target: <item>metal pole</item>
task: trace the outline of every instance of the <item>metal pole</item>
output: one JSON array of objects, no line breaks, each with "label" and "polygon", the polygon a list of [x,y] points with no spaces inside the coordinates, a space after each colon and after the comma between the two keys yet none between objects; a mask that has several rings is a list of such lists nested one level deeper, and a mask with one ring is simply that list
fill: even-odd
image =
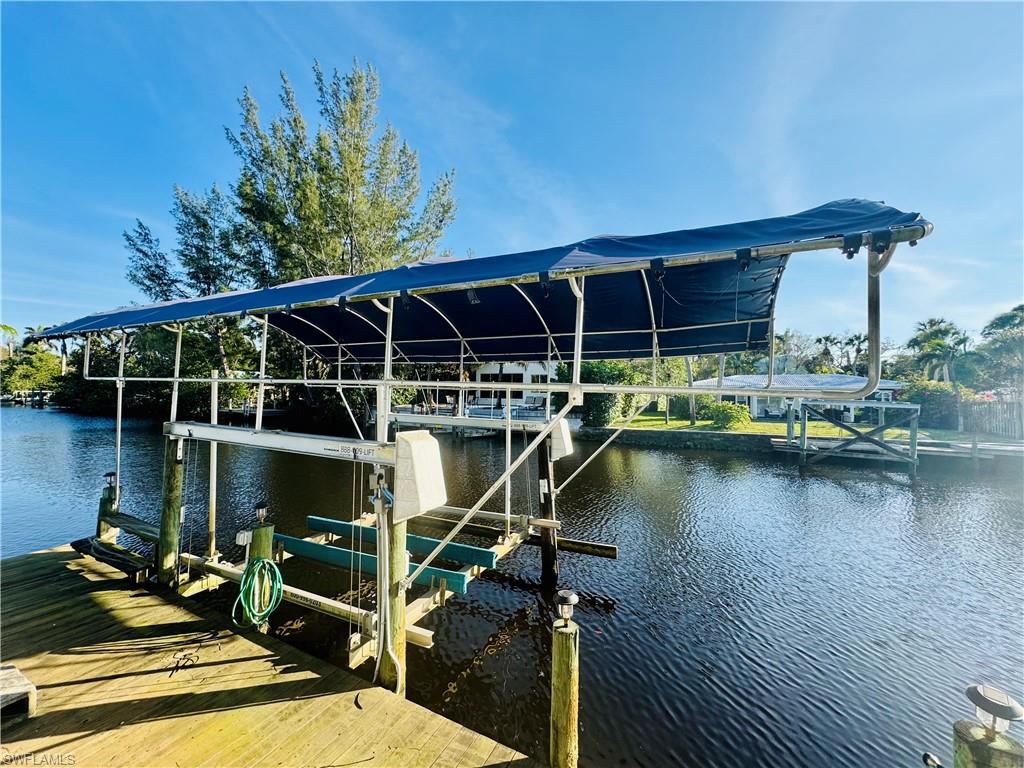
[{"label": "metal pole", "polygon": [[[548,339],[546,369],[546,382],[550,387],[551,377],[552,351],[553,339],[549,334]],[[545,393],[545,419],[550,421],[551,415],[551,391]]]},{"label": "metal pole", "polygon": [[174,381],[172,385],[170,412],[170,421],[176,421],[177,417],[179,387],[180,367],[182,346],[183,328],[180,324],[177,326],[175,348],[174,375]]},{"label": "metal pole", "polygon": [[117,391],[115,439],[115,485],[114,508],[118,510],[121,494],[121,457],[122,435],[123,395],[125,385],[124,372],[127,333],[122,331],[120,346],[118,370],[118,377],[116,385]]},{"label": "metal pole", "polygon": [[266,363],[268,340],[269,323],[268,319],[264,316],[260,360],[258,394],[257,407],[255,419],[255,430],[258,431],[262,429],[263,417],[263,410],[265,390]]},{"label": "metal pole", "polygon": [[[724,353],[718,353],[718,370],[717,387],[720,389],[724,388],[725,355]],[[720,392],[716,397],[717,402],[721,402],[722,398],[722,394]]]},{"label": "metal pole", "polygon": [[588,464],[592,461],[625,430],[640,413],[650,404],[651,400],[647,400],[630,415],[628,419],[614,432],[589,456],[577,468],[574,472],[555,489],[555,495],[559,493],[576,477],[583,471]]},{"label": "metal pole", "polygon": [[[459,380],[462,381],[465,375],[464,363],[465,353],[465,344],[464,340],[460,339],[459,372]],[[459,389],[458,392],[457,411],[456,415],[460,417],[464,415],[464,410],[465,390]]]},{"label": "metal pole", "polygon": [[[688,395],[689,405],[689,419],[691,427],[696,424],[696,415],[695,411],[696,405],[695,396],[692,392]],[[685,362],[687,381],[687,387],[693,387],[692,356],[685,356]]]},{"label": "metal pole", "polygon": [[[212,559],[217,557],[216,538],[216,519],[218,476],[218,443],[211,440],[209,447],[209,482],[207,556]],[[219,370],[215,369],[211,371],[211,425],[217,425],[219,416]]]},{"label": "metal pole", "polygon": [[387,307],[383,308],[387,318],[386,324],[383,383],[377,386],[377,393],[378,397],[377,408],[376,439],[380,442],[386,442],[388,435],[388,417],[390,409],[390,396],[391,390],[389,382],[392,378],[393,358],[392,342],[393,336],[393,299],[389,299]]},{"label": "metal pole", "polygon": [[[405,647],[405,592],[407,584],[402,581],[408,572],[406,545],[406,522],[396,523],[384,504],[384,468],[376,465],[375,472],[377,488],[375,505],[378,533],[378,561],[377,610],[380,629],[377,652],[377,660],[381,684],[404,697],[406,660]],[[393,360],[394,299],[389,297],[386,307],[377,303],[378,308],[386,313],[386,323],[383,383],[377,387],[377,408],[376,437],[379,442],[387,442]]]},{"label": "metal pole", "polygon": [[504,492],[505,536],[509,537],[511,533],[510,517],[511,513],[511,474],[509,470],[511,463],[512,441],[512,435],[511,418],[512,408],[510,403],[511,397],[511,387],[506,387],[505,449],[505,472],[506,476]]},{"label": "metal pole", "polygon": [[572,383],[578,385],[581,381],[581,373],[583,338],[584,312],[584,296],[585,278],[581,276],[577,279],[569,278],[569,285],[577,300],[574,335],[574,343]]}]

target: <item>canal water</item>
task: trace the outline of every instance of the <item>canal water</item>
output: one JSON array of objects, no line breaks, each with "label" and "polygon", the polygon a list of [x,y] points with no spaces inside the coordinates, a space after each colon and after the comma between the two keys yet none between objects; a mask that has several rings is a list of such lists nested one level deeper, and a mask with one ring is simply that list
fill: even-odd
[{"label": "canal water", "polygon": [[[581,762],[591,766],[915,766],[926,749],[950,761],[950,724],[971,711],[962,691],[970,682],[990,682],[1021,696],[1024,493],[1020,469],[924,464],[916,485],[873,467],[822,466],[802,477],[794,464],[753,456],[613,447],[593,462],[558,499],[566,536],[618,544],[618,561],[562,554],[562,582],[582,595],[575,616],[581,626]],[[538,590],[539,550],[525,546],[421,624],[435,631],[434,649],[409,648],[409,697],[436,711],[533,755],[546,755],[551,609]],[[6,407],[0,413],[2,444],[0,547],[5,557],[66,542],[92,533],[103,473],[113,468],[112,420]],[[279,531],[304,535],[306,514],[352,518],[352,467],[342,463],[223,446],[221,450],[219,541],[229,551],[237,528],[251,526],[253,503],[266,497]],[[157,425],[129,421],[124,437],[124,511],[157,520],[162,449]],[[442,438],[450,503],[469,506],[504,466],[502,440],[451,441]],[[283,606],[274,628],[292,642],[343,664],[346,626]],[[188,453],[186,540],[199,552],[205,541],[206,448]],[[284,565],[286,580],[336,596],[355,587],[349,574],[293,560]],[[517,477],[513,494],[517,507],[536,501],[534,478]],[[558,463],[556,473],[565,478],[597,444],[582,444],[575,455]]]}]

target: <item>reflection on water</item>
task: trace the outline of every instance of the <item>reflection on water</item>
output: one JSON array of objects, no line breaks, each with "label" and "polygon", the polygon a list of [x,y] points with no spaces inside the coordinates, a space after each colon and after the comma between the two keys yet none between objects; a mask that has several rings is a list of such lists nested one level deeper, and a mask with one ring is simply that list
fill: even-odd
[{"label": "reflection on water", "polygon": [[[1021,695],[1021,557],[1024,541],[1021,473],[924,465],[917,486],[872,468],[823,466],[801,477],[795,466],[762,458],[617,447],[595,460],[558,499],[566,536],[619,544],[618,562],[563,553],[562,582],[580,592],[582,753],[585,765],[915,765],[926,748],[948,758],[951,722],[970,711],[961,691],[971,682],[993,682]],[[546,754],[550,609],[538,592],[539,550],[525,546],[422,623],[436,632],[434,649],[409,648],[409,697],[477,730],[536,755]],[[62,543],[93,532],[102,473],[113,468],[111,421],[44,411],[3,409],[2,550],[5,556]],[[279,530],[302,535],[307,514],[350,518],[354,496],[364,496],[347,463],[221,447],[219,546],[230,550],[236,529],[252,524],[252,503],[265,495]],[[162,445],[155,425],[131,423],[125,433],[124,511],[156,520]],[[468,506],[504,465],[501,441],[444,442],[450,502]],[[278,619],[295,642],[340,661],[345,658],[345,626],[286,607]],[[184,535],[198,552],[205,541],[206,451],[200,447],[189,458],[189,508]],[[349,574],[292,559],[284,568],[289,582],[340,595],[353,587]],[[537,500],[534,482],[517,476],[513,493],[518,507]],[[595,445],[587,444],[556,468],[564,478]]]}]

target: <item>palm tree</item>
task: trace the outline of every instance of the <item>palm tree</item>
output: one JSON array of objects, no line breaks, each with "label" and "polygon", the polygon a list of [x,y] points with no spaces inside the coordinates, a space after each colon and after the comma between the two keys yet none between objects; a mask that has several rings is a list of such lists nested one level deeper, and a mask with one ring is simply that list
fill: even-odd
[{"label": "palm tree", "polygon": [[[67,374],[67,348],[66,341],[62,339],[59,343],[54,339],[47,339],[34,342],[41,345],[46,349],[52,352],[60,354],[61,362],[61,375]],[[48,326],[42,325],[36,326],[25,326],[25,339],[41,334],[46,330]]]},{"label": "palm tree", "polygon": [[987,324],[981,332],[982,336],[987,339],[993,338],[1004,331],[1011,330],[1024,329],[1024,304],[1021,304],[1008,311],[998,315]]},{"label": "palm tree", "polygon": [[942,380],[952,385],[956,404],[958,430],[963,432],[963,421],[960,386],[956,376],[956,361],[966,355],[970,339],[967,333],[952,322],[939,318],[932,318],[917,324],[917,333],[908,341],[908,346],[917,352],[917,359],[927,377]]},{"label": "palm tree", "polygon": [[820,350],[817,356],[820,365],[828,370],[825,372],[833,372],[835,365],[835,358],[832,351],[832,347],[838,347],[839,343],[839,339],[833,335],[825,335],[815,338],[815,344],[819,346]]},{"label": "palm tree", "polygon": [[842,343],[847,356],[850,372],[854,375],[859,375],[858,366],[859,360],[864,351],[868,341],[867,335],[860,333],[849,334],[843,338]]},{"label": "palm tree", "polygon": [[0,323],[0,332],[4,337],[4,344],[6,347],[8,358],[13,356],[13,352],[14,342],[17,337],[17,330],[12,326]]}]

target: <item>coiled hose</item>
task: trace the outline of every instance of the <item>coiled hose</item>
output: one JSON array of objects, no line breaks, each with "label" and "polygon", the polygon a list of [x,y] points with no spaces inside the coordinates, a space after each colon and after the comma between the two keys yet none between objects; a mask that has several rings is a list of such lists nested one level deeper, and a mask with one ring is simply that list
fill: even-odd
[{"label": "coiled hose", "polygon": [[[239,628],[263,625],[281,602],[283,591],[283,581],[280,571],[273,561],[263,558],[250,558],[241,577],[239,593],[232,609],[232,622]],[[240,605],[243,621],[239,621],[237,616]]]}]

